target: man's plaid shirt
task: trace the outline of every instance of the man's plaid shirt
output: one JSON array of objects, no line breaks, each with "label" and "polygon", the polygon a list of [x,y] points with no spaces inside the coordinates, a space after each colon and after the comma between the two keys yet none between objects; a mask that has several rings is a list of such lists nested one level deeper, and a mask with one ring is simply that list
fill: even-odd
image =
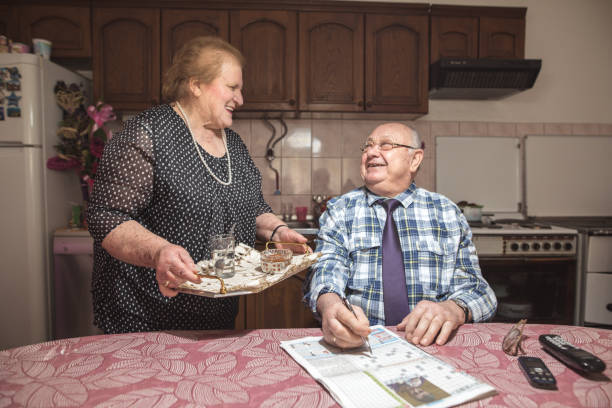
[{"label": "man's plaid shirt", "polygon": [[[407,291],[411,310],[421,299],[438,302],[453,298],[462,300],[470,308],[474,322],[490,320],[495,313],[497,305],[495,294],[482,276],[475,247],[471,240],[472,234],[465,218],[457,206],[445,196],[416,187],[414,183],[407,190],[395,197],[402,203],[393,213],[403,251]],[[386,221],[386,213],[383,207],[376,202],[384,197],[377,196],[365,188],[361,187],[329,201],[326,210],[320,218],[320,230],[316,241],[317,251],[323,254],[314,266],[306,284],[305,300],[317,317],[316,302],[320,294],[334,292],[340,295],[345,294],[350,302],[361,307],[372,325],[385,323],[383,300],[381,235]]]}]

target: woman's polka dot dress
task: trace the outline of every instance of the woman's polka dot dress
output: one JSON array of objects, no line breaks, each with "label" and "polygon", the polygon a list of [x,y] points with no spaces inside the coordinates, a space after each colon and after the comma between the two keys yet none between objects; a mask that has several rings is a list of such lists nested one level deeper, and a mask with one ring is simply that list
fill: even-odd
[{"label": "woman's polka dot dress", "polygon": [[[116,333],[142,331],[233,328],[238,304],[238,297],[215,299],[181,293],[172,299],[161,295],[155,279],[155,270],[128,264],[111,257],[100,245],[108,233],[123,222],[134,220],[152,232],[187,250],[195,262],[210,258],[209,239],[211,235],[229,232],[234,223],[236,240],[253,247],[255,239],[255,217],[271,211],[261,193],[261,176],[239,135],[229,129],[225,129],[232,170],[232,183],[228,186],[221,185],[209,174],[198,155],[190,134],[184,122],[169,105],[161,105],[144,112],[126,123],[124,129],[113,137],[106,146],[96,177],[91,201],[88,210],[89,231],[94,238],[94,269],[92,287],[95,324],[107,333]],[[216,158],[198,146],[212,172],[223,181],[228,181],[227,157]]]}]

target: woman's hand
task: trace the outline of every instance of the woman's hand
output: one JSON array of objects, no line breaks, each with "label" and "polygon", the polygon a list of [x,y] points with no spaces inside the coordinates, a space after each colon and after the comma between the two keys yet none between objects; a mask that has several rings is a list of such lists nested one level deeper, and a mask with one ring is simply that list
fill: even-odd
[{"label": "woman's hand", "polygon": [[178,294],[177,287],[185,281],[189,281],[195,283],[201,283],[200,277],[195,274],[196,266],[188,252],[184,248],[172,244],[168,244],[160,248],[155,255],[155,260],[156,278],[161,294],[167,297],[173,297]]},{"label": "woman's hand", "polygon": [[280,244],[276,246],[279,248],[284,248],[291,249],[295,253],[303,253],[312,252],[312,249],[307,245],[296,245],[299,244],[306,244],[308,240],[304,236],[288,227],[282,227],[277,230],[274,239],[274,241],[285,243],[297,243],[290,245],[284,245]]}]

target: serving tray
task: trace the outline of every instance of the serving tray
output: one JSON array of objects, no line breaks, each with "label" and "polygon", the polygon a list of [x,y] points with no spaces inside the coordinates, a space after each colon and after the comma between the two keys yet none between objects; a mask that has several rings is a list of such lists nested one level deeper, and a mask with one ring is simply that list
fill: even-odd
[{"label": "serving tray", "polygon": [[261,268],[261,252],[241,243],[235,247],[235,276],[223,279],[214,276],[214,268],[211,260],[202,260],[197,263],[198,273],[202,279],[202,283],[196,284],[186,281],[177,288],[179,292],[196,295],[216,298],[252,294],[260,292],[306,269],[316,262],[321,254],[317,252],[298,255],[293,256],[290,264],[277,273],[271,274],[264,273]]}]

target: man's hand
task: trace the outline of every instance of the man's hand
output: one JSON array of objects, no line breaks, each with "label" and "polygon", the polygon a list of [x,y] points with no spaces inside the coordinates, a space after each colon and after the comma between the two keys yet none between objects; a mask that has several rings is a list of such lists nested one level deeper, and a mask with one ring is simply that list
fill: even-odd
[{"label": "man's hand", "polygon": [[369,322],[361,308],[357,306],[353,306],[357,315],[357,319],[353,314],[343,303],[341,298],[336,293],[326,293],[318,297],[317,304],[317,308],[322,318],[322,329],[325,341],[332,345],[343,348],[354,348],[363,345],[363,338],[367,337],[371,331],[369,327]]},{"label": "man's hand", "polygon": [[458,327],[464,323],[465,315],[462,309],[455,303],[449,300],[437,303],[430,301],[424,300],[419,302],[413,310],[402,320],[397,327],[398,330],[405,330],[405,336],[406,340],[414,344],[419,344],[423,346],[429,346],[435,339],[437,345],[442,345],[447,342],[451,333]]},{"label": "man's hand", "polygon": [[187,280],[196,283],[200,283],[201,279],[195,273],[196,267],[189,253],[183,248],[176,245],[169,244],[160,248],[155,256],[156,274],[156,278],[161,294],[167,297],[175,297],[178,293],[176,287]]}]

